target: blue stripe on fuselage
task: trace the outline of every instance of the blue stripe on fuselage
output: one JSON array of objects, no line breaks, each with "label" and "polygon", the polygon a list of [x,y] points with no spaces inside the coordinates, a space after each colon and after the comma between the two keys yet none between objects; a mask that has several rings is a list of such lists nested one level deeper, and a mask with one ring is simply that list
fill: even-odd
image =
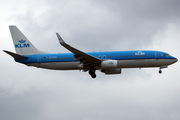
[{"label": "blue stripe on fuselage", "polygon": [[[157,51],[147,51],[139,50],[137,51],[120,51],[102,52],[87,52],[87,54],[91,55],[100,59],[105,59],[122,60],[130,60],[147,59],[177,59],[171,56],[165,56],[163,55],[168,53]],[[43,63],[52,62],[74,62],[79,60],[75,60],[74,55],[73,53],[58,53],[54,54],[45,54],[31,55],[27,55],[25,56],[29,58],[25,60],[14,59],[18,62],[26,64],[27,63],[35,63],[39,62]]]}]

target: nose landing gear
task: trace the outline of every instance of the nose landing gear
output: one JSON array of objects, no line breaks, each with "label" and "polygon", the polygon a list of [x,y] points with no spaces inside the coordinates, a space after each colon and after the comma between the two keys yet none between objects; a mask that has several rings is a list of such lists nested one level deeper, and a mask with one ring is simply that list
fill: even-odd
[{"label": "nose landing gear", "polygon": [[162,69],[169,67],[167,66],[161,66],[159,69],[159,74],[163,73],[162,72],[161,68]]},{"label": "nose landing gear", "polygon": [[159,74],[163,73],[162,72],[161,68],[159,71]]}]

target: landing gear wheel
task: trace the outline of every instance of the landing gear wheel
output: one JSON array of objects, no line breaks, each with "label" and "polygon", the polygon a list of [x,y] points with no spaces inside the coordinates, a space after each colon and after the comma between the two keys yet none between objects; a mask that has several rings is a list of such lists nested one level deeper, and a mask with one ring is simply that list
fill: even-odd
[{"label": "landing gear wheel", "polygon": [[94,73],[95,74],[91,75],[92,78],[96,78],[96,74]]},{"label": "landing gear wheel", "polygon": [[90,74],[92,78],[96,78],[96,75],[94,70],[89,70],[89,74]]},{"label": "landing gear wheel", "polygon": [[93,70],[89,70],[89,75],[92,75],[94,73]]},{"label": "landing gear wheel", "polygon": [[162,72],[162,70],[159,70],[159,74],[163,73]]}]

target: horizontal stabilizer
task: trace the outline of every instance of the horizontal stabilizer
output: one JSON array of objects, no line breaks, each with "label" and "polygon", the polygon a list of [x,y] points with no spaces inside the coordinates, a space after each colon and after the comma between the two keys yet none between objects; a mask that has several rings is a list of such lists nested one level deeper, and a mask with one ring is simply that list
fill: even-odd
[{"label": "horizontal stabilizer", "polygon": [[2,50],[11,56],[17,59],[27,59],[29,58],[15,53],[14,53],[4,50]]}]

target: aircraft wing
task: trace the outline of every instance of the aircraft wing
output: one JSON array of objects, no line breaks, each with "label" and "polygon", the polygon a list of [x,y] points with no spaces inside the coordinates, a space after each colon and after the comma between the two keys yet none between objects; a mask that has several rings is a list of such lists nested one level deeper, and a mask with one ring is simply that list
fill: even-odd
[{"label": "aircraft wing", "polygon": [[101,60],[100,59],[88,54],[77,49],[72,47],[72,46],[69,45],[64,42],[64,41],[58,33],[56,33],[57,36],[60,43],[60,44],[73,53],[74,53],[74,57],[78,60],[81,62],[79,63],[83,63],[83,67],[88,69],[92,69],[96,67],[100,67]]}]

